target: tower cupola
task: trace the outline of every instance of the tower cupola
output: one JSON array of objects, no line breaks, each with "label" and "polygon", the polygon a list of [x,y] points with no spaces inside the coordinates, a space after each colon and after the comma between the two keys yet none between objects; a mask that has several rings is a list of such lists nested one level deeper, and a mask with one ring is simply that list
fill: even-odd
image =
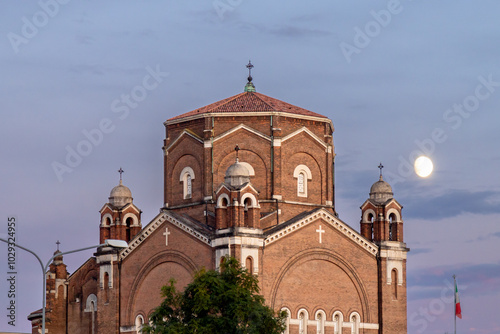
[{"label": "tower cupola", "polygon": [[391,188],[390,184],[383,180],[382,174],[381,173],[379,180],[375,182],[372,186],[370,190],[370,199],[378,203],[383,203],[390,199],[394,198],[393,197],[392,186]]},{"label": "tower cupola", "polygon": [[119,185],[113,188],[110,193],[109,199],[109,203],[114,206],[117,207],[122,207],[127,204],[132,203],[133,201],[132,195],[130,190],[128,187],[124,186],[122,181],[120,178]]}]

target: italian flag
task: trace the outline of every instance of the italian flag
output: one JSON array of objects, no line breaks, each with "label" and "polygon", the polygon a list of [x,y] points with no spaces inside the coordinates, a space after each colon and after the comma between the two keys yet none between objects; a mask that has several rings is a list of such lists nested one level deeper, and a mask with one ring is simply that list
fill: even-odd
[{"label": "italian flag", "polygon": [[461,309],[459,296],[458,293],[458,289],[457,284],[455,279],[455,314],[458,318],[462,319]]}]

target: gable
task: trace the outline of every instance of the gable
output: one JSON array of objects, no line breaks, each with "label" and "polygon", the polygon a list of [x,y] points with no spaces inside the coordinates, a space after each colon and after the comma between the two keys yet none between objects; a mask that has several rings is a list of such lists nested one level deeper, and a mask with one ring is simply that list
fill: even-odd
[{"label": "gable", "polygon": [[166,221],[177,227],[185,233],[190,235],[205,244],[210,245],[210,240],[208,236],[200,231],[191,226],[192,224],[188,223],[177,217],[170,212],[164,211],[155,217],[149,224],[145,226],[141,232],[130,241],[128,247],[120,252],[120,259],[122,260],[129,256],[132,252],[147,239],[157,230],[162,226],[165,221]]},{"label": "gable", "polygon": [[319,219],[321,219],[331,227],[338,231],[348,239],[355,243],[367,252],[374,256],[377,254],[378,250],[377,246],[363,237],[356,231],[336,217],[328,211],[324,209],[319,209],[307,215],[288,224],[284,223],[282,228],[278,227],[270,231],[263,244],[267,246],[272,244],[284,237],[294,233],[315,222]]}]

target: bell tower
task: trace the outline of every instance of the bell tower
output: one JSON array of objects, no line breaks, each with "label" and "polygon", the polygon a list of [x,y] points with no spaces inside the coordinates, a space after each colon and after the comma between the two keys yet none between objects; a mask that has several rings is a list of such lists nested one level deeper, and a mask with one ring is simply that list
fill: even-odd
[{"label": "bell tower", "polygon": [[392,188],[387,182],[383,180],[382,170],[384,166],[379,164],[380,173],[379,180],[372,185],[368,198],[361,207],[362,212],[360,226],[362,236],[378,245],[379,249],[378,257],[379,287],[379,310],[381,329],[380,334],[398,334],[407,330],[406,315],[407,305],[406,262],[408,249],[403,241],[403,222],[401,213],[402,207],[394,198]]},{"label": "bell tower", "polygon": [[254,274],[258,274],[259,268],[259,260],[262,250],[264,236],[260,224],[260,217],[259,192],[253,186],[250,181],[250,172],[245,163],[240,162],[238,157],[239,145],[235,146],[236,156],[236,161],[227,168],[223,183],[219,187],[215,193],[216,197],[216,242],[219,246],[216,250],[216,264],[217,269],[226,255],[232,256],[238,259],[243,266]]},{"label": "bell tower", "polygon": [[122,176],[124,172],[121,168],[117,171],[120,173],[120,179],[119,184],[111,190],[108,203],[103,206],[100,211],[101,216],[100,225],[100,243],[104,243],[105,239],[118,239],[128,242],[141,231],[142,227],[141,222],[141,215],[142,211],[133,204],[133,200],[131,192],[129,188],[123,185]]}]

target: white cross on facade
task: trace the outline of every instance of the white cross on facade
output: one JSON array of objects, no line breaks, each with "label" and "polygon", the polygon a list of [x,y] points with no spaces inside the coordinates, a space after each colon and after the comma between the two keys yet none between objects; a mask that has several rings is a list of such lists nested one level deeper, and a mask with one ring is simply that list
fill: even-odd
[{"label": "white cross on facade", "polygon": [[319,229],[318,229],[315,231],[319,233],[319,243],[322,243],[322,234],[326,232],[325,231],[324,229],[323,231],[321,225],[319,225]]},{"label": "white cross on facade", "polygon": [[162,234],[165,236],[165,243],[167,247],[168,245],[168,237],[170,234],[169,230],[168,232],[168,227],[164,230],[166,231]]}]

